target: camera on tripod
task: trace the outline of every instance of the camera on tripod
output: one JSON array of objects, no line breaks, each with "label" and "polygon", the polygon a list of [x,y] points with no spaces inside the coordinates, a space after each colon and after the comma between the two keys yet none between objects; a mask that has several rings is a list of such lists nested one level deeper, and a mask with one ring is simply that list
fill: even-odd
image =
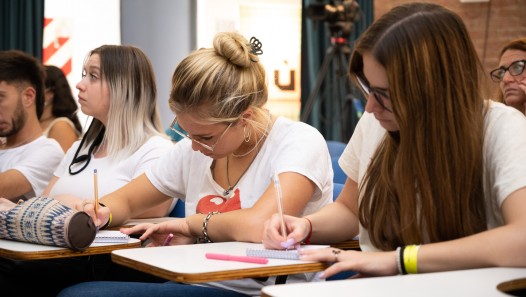
[{"label": "camera on tripod", "polygon": [[323,0],[318,0],[317,3],[310,4],[306,10],[307,17],[315,21],[323,21],[328,23],[331,36],[336,37],[344,37],[350,35],[352,32],[354,22],[359,19],[359,5],[356,1],[352,0],[331,1],[330,3],[323,3]]}]

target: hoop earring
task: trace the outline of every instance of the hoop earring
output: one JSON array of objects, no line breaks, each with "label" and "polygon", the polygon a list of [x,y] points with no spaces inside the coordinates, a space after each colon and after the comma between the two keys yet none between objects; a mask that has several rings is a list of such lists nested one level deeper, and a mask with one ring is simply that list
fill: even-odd
[{"label": "hoop earring", "polygon": [[246,126],[247,128],[246,124],[243,129],[244,139],[244,141],[248,143],[250,141],[251,137],[251,130],[248,130],[248,134],[247,131]]}]

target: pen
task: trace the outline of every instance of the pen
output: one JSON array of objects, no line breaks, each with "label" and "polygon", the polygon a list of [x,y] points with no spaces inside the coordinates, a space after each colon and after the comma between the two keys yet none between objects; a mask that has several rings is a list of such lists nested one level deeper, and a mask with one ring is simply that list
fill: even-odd
[{"label": "pen", "polygon": [[281,228],[281,232],[282,236],[287,237],[286,229],[285,226],[283,213],[282,198],[282,192],[280,183],[279,178],[277,174],[274,174],[274,180],[273,178],[275,188],[277,193],[277,196],[278,213],[280,217]]},{"label": "pen", "polygon": [[96,215],[98,211],[98,205],[99,207],[98,200],[98,182],[97,173],[97,169],[94,169],[94,200],[95,198],[94,207]]},{"label": "pen", "polygon": [[166,238],[163,243],[163,246],[168,246],[174,235],[171,232]]},{"label": "pen", "polygon": [[239,256],[223,254],[211,253],[206,253],[205,256],[208,259],[221,260],[232,261],[243,262],[261,264],[267,264],[269,259],[265,258],[257,257],[243,256]]}]

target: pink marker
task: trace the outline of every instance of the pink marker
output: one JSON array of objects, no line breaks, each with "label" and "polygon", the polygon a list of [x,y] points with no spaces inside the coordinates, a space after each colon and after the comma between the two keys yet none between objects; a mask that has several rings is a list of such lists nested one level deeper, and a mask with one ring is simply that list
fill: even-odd
[{"label": "pink marker", "polygon": [[267,264],[269,259],[265,258],[257,257],[243,256],[239,256],[223,254],[211,253],[206,253],[205,255],[207,259],[223,260],[230,261],[245,262],[250,263],[263,264]]},{"label": "pink marker", "polygon": [[168,246],[170,243],[174,235],[171,232],[166,238],[163,243],[163,246]]}]

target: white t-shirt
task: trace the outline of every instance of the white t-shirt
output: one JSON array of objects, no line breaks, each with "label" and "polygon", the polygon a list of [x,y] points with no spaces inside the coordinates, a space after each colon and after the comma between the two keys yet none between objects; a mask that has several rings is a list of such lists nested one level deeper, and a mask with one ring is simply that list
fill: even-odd
[{"label": "white t-shirt", "polygon": [[153,136],[146,142],[134,153],[127,158],[117,162],[108,157],[98,158],[93,157],[87,167],[82,171],[74,176],[69,173],[69,167],[80,143],[80,140],[75,142],[67,152],[65,157],[57,168],[54,174],[59,178],[53,187],[50,193],[50,197],[63,194],[69,194],[84,199],[93,199],[94,195],[93,172],[97,168],[97,174],[99,197],[106,195],[122,187],[143,173],[156,160],[163,154],[167,152],[174,145],[169,139],[158,136]]},{"label": "white t-shirt", "polygon": [[[157,189],[168,196],[185,197],[185,210],[187,215],[198,213],[206,213],[216,210],[224,212],[242,208],[251,208],[271,183],[271,179],[274,173],[295,172],[303,175],[310,179],[316,186],[315,193],[307,205],[302,215],[309,214],[332,202],[333,178],[331,162],[326,142],[321,134],[314,128],[306,124],[279,117],[275,122],[266,140],[261,147],[259,152],[252,164],[239,181],[232,197],[222,197],[224,189],[215,182],[212,176],[210,168],[213,160],[199,152],[192,150],[190,140],[184,138],[146,172],[148,178]],[[275,278],[270,278],[265,282],[249,279],[201,284],[205,286],[220,287],[255,296],[260,294],[261,288],[265,285],[275,284]],[[287,283],[300,281],[313,280],[313,275],[302,275],[288,276]]]},{"label": "white t-shirt", "polygon": [[[484,198],[486,202],[486,209],[489,229],[497,227],[504,224],[500,208],[504,200],[514,191],[526,186],[526,117],[515,109],[496,102],[491,102],[489,110],[484,122],[484,142],[483,146],[484,170]],[[360,185],[370,161],[378,145],[387,133],[371,113],[364,113],[358,124],[350,141],[339,161],[340,166],[349,177]],[[378,250],[371,244],[367,231],[360,225],[359,237],[361,249],[365,251],[374,251]]]},{"label": "white t-shirt", "polygon": [[43,191],[53,176],[53,172],[64,156],[64,154],[59,144],[53,139],[49,139],[44,136],[42,136],[29,143],[12,149],[0,150],[0,172],[4,172],[10,169],[18,170],[28,180],[32,187],[32,191],[23,195],[25,199],[32,198],[41,195]]}]

